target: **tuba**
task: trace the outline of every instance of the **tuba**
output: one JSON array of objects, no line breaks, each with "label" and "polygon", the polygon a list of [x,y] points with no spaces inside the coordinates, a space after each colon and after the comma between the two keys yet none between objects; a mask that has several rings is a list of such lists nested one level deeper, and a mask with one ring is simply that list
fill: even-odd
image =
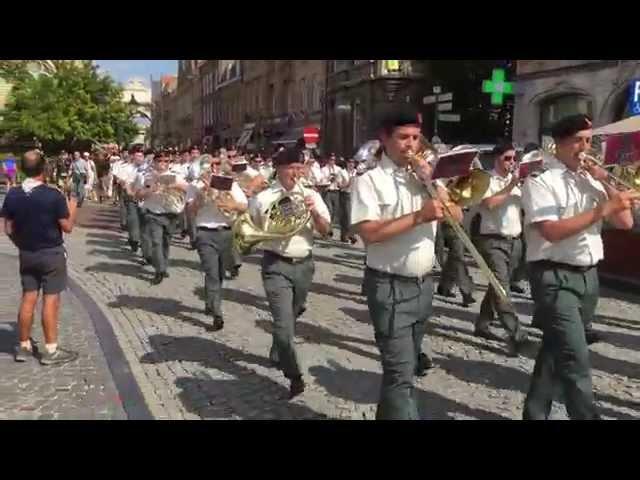
[{"label": "tuba", "polygon": [[248,211],[243,214],[234,222],[232,229],[232,242],[234,250],[241,255],[245,255],[249,253],[260,243],[273,240],[285,240],[299,233],[311,220],[311,213],[307,208],[304,202],[304,195],[299,182],[291,192],[284,192],[267,209],[263,226],[259,228],[252,220]]},{"label": "tuba", "polygon": [[158,188],[155,193],[158,197],[163,208],[167,213],[178,214],[184,210],[185,204],[186,193],[176,185],[176,176],[172,174],[159,174],[154,172],[151,179],[153,184],[157,184]]}]

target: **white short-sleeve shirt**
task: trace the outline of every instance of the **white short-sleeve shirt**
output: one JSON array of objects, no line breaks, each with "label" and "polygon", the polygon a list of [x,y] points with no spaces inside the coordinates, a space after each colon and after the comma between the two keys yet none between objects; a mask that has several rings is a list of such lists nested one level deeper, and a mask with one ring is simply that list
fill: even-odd
[{"label": "white short-sleeve shirt", "polygon": [[[207,202],[198,210],[195,222],[198,227],[211,228],[218,228],[231,225],[231,220],[222,213],[213,202]],[[234,180],[230,193],[234,201],[245,206],[248,204],[246,196],[238,184]],[[204,186],[203,182],[200,180],[191,184],[187,191],[186,202],[191,203],[197,199],[200,191]]]},{"label": "white short-sleeve shirt", "polygon": [[[327,189],[330,191],[336,191],[340,189],[340,178],[342,178],[343,173],[343,169],[336,165],[331,166],[327,165],[322,167],[321,171],[323,183],[328,185]],[[335,175],[334,181],[331,182],[331,175]]]},{"label": "white short-sleeve shirt", "polygon": [[607,198],[606,189],[586,172],[577,173],[570,170],[558,160],[554,158],[548,162],[546,171],[534,177],[528,177],[524,183],[522,200],[525,213],[525,236],[527,244],[527,262],[546,260],[578,266],[594,266],[604,257],[601,233],[602,222],[597,223],[577,234],[561,241],[552,243],[545,240],[533,224],[544,221],[555,221],[572,217],[595,208],[600,202]]},{"label": "white short-sleeve shirt", "polygon": [[[308,224],[297,234],[287,239],[270,241],[262,243],[263,250],[271,251],[285,257],[297,259],[307,257],[311,252],[313,244],[313,219],[310,219]],[[273,185],[269,187],[250,200],[249,207],[250,214],[253,220],[258,226],[262,227],[266,219],[266,211],[273,203],[278,200],[284,191],[284,187],[276,180]],[[327,207],[319,193],[314,190],[300,186],[296,186],[294,190],[302,193],[303,196],[311,196],[320,215],[324,219],[329,222],[330,220],[330,214]]]},{"label": "white short-sleeve shirt", "polygon": [[[480,204],[478,210],[481,215],[480,234],[491,235],[499,235],[507,237],[517,237],[522,233],[521,204],[522,193],[520,187],[516,186],[511,191],[507,199],[499,206],[491,210]],[[512,180],[512,174],[503,177],[496,170],[492,170],[489,187],[483,198],[484,199],[494,196],[506,188]]]},{"label": "white short-sleeve shirt", "polygon": [[[355,225],[365,221],[381,221],[395,219],[420,210],[426,196],[425,187],[420,183],[405,169],[398,167],[385,154],[376,167],[355,178],[351,196],[351,224]],[[434,261],[434,245],[437,223],[436,221],[419,225],[404,233],[385,241],[367,245],[367,267],[387,273],[417,278],[426,275],[432,270]]]}]

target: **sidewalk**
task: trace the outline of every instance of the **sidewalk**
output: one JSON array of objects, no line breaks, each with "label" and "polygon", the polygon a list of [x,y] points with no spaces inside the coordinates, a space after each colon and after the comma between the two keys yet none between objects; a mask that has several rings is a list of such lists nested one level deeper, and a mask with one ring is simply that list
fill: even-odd
[{"label": "sidewalk", "polygon": [[[98,335],[104,327],[94,323],[98,319],[95,312],[90,313],[91,301],[83,298],[83,293],[75,284],[63,294],[60,321],[60,342],[62,346],[78,351],[80,355],[77,361],[60,366],[48,367],[41,366],[35,359],[24,363],[16,363],[13,358],[13,348],[17,339],[16,320],[21,290],[18,274],[17,252],[2,233],[0,228],[0,320],[0,419],[126,419],[132,416],[125,411],[121,394],[116,387],[109,365],[121,373],[129,369],[116,358],[107,360],[103,350],[104,346],[114,349],[105,333]],[[40,310],[39,305],[34,322],[33,337],[39,344],[43,345]]]}]

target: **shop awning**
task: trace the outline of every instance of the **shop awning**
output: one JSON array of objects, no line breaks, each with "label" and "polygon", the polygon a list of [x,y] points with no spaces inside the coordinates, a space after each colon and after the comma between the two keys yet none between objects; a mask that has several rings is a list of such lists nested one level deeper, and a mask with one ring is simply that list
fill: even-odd
[{"label": "shop awning", "polygon": [[298,127],[300,128],[295,128],[291,129],[286,132],[279,138],[271,142],[277,144],[284,144],[282,145],[291,144],[295,144],[299,139],[303,137],[303,127]]},{"label": "shop awning", "polygon": [[640,116],[634,116],[599,128],[593,130],[593,135],[618,135],[627,133],[640,132]]},{"label": "shop awning", "polygon": [[307,144],[308,147],[315,144],[319,138],[320,130],[319,125],[306,125],[308,126],[292,128],[279,138],[271,143],[284,145],[297,143],[300,139],[311,140],[311,142]]}]

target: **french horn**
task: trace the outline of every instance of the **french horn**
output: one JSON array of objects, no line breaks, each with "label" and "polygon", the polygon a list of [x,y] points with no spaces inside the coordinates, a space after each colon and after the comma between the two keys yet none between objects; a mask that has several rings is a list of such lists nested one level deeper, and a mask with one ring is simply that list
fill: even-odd
[{"label": "french horn", "polygon": [[299,233],[311,220],[311,213],[307,208],[304,202],[304,196],[298,183],[293,191],[282,193],[279,198],[270,205],[265,213],[265,220],[261,228],[254,223],[248,211],[243,214],[232,225],[232,242],[234,250],[241,255],[249,254],[259,243],[275,240],[285,240]]}]

